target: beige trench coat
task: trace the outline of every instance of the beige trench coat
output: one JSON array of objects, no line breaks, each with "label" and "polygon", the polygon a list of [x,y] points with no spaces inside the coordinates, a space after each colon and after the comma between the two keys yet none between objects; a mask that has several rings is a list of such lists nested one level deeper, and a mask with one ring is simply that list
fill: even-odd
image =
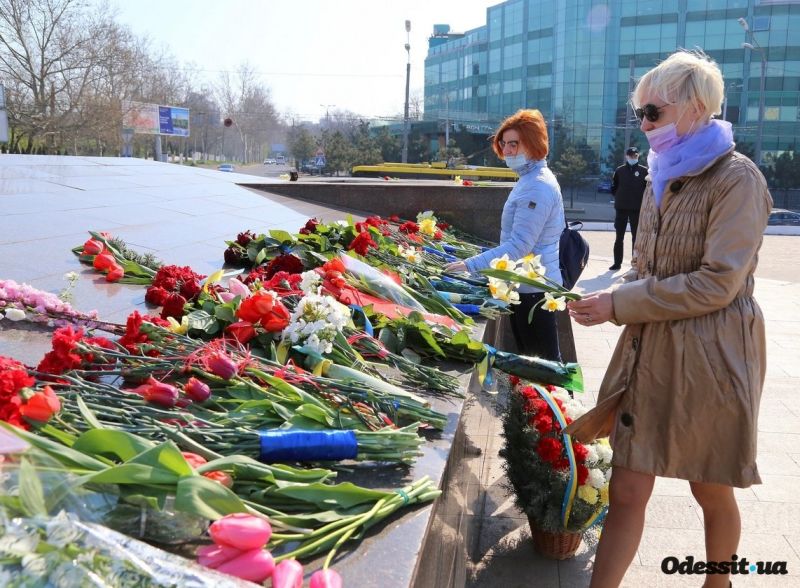
[{"label": "beige trench coat", "polygon": [[625,325],[600,388],[597,406],[572,424],[567,431],[584,442],[613,433],[614,465],[649,474],[740,487],[761,482],[756,464],[757,418],[766,365],[766,346],[763,315],[752,295],[757,256],[772,203],[763,175],[748,158],[731,151],[694,175],[675,179],[666,189],[657,211],[649,178],[643,202],[632,269],[612,295],[616,323]]}]

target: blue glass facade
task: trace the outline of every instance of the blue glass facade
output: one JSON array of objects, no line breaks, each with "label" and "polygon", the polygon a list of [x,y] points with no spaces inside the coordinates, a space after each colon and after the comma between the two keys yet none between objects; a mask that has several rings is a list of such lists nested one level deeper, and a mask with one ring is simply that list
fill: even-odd
[{"label": "blue glass facade", "polygon": [[[634,134],[639,132],[636,120],[627,121],[626,103],[634,81],[677,48],[701,48],[721,65],[725,78],[727,102],[723,116],[735,124],[737,141],[754,144],[758,125],[761,66],[759,53],[742,47],[742,43],[753,41],[737,20],[744,17],[767,59],[762,149],[765,155],[800,146],[800,0],[556,0],[510,0],[487,9],[486,25],[461,34],[440,31],[431,37],[425,65],[425,119],[446,120],[484,130],[496,127],[501,120],[521,108],[539,108],[551,125],[563,124],[573,141],[588,144],[601,160],[614,139],[628,124]],[[647,145],[641,135],[637,143]]]}]

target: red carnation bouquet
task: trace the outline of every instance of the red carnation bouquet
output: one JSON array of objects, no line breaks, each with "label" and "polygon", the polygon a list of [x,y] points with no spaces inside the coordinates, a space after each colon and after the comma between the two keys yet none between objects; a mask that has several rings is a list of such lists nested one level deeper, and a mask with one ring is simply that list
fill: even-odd
[{"label": "red carnation bouquet", "polygon": [[581,533],[601,521],[608,503],[608,482],[610,478],[612,452],[606,438],[590,444],[582,444],[563,434],[563,428],[585,412],[585,408],[564,389],[550,385],[528,384],[522,383],[511,390],[508,408],[503,419],[503,435],[506,441],[500,453],[506,461],[505,466],[511,492],[515,495],[515,505],[527,515],[533,528],[552,533]]},{"label": "red carnation bouquet", "polygon": [[0,356],[0,420],[4,421],[22,429],[29,429],[31,423],[46,423],[56,413],[61,409],[61,402],[50,386],[45,386],[40,389],[34,389],[35,380],[28,372],[26,367],[21,363],[11,358]]}]

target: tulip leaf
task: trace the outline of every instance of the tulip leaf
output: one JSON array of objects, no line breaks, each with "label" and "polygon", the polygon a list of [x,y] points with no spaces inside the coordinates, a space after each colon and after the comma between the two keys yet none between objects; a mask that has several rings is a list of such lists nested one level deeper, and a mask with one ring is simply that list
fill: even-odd
[{"label": "tulip leaf", "polygon": [[273,493],[277,496],[283,496],[329,508],[347,508],[367,502],[373,502],[391,496],[392,492],[387,492],[363,488],[348,482],[332,485],[318,483],[306,484],[279,482],[275,483],[279,486]]},{"label": "tulip leaf", "polygon": [[281,230],[270,230],[269,233],[272,238],[278,241],[282,244],[287,243],[294,243],[294,240],[292,236],[289,232]]},{"label": "tulip leaf", "polygon": [[223,304],[217,305],[214,311],[214,316],[218,319],[227,322],[232,323],[236,321],[234,310],[231,304],[227,303],[228,304]]},{"label": "tulip leaf", "polygon": [[324,425],[332,426],[334,421],[328,410],[326,410],[316,405],[306,404],[301,404],[295,411],[297,415],[300,415]]},{"label": "tulip leaf", "polygon": [[77,404],[78,408],[82,416],[89,426],[95,429],[102,429],[106,428],[96,417],[93,412],[86,404],[83,400],[80,395],[76,395]]},{"label": "tulip leaf", "polygon": [[46,515],[47,511],[45,505],[44,493],[41,481],[35,468],[27,458],[23,457],[20,462],[19,479],[19,494],[21,501],[21,505],[28,516]]},{"label": "tulip leaf", "polygon": [[79,480],[83,483],[101,483],[127,485],[128,484],[156,484],[171,485],[176,483],[179,478],[176,474],[165,469],[139,463],[127,463],[112,467],[101,472],[84,477]]},{"label": "tulip leaf", "polygon": [[82,434],[73,445],[73,449],[92,455],[114,456],[121,461],[127,461],[147,450],[155,447],[154,443],[132,434],[124,431],[105,429],[92,429]]},{"label": "tulip leaf", "polygon": [[239,512],[247,512],[247,508],[240,498],[220,483],[211,480],[202,476],[190,476],[181,479],[177,484],[175,499],[175,508],[180,511],[195,514],[205,518],[216,520],[228,514]]},{"label": "tulip leaf", "polygon": [[[107,464],[81,452],[59,443],[38,435],[32,434],[17,428],[4,422],[0,421],[0,426],[17,435],[32,445],[44,451],[67,467],[93,471],[101,470],[106,468]],[[47,426],[41,429],[46,432]]]},{"label": "tulip leaf", "polygon": [[135,464],[141,464],[160,469],[180,477],[193,475],[193,471],[180,451],[172,441],[168,441],[143,452],[131,459],[128,463]]}]

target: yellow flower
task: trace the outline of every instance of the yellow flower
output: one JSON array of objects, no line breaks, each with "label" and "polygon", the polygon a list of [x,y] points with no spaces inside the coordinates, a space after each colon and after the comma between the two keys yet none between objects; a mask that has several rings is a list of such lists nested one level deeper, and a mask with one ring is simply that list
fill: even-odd
[{"label": "yellow flower", "polygon": [[555,298],[550,292],[545,293],[545,298],[543,304],[543,308],[551,312],[560,311],[564,310],[566,307],[566,301],[564,296],[559,297]]},{"label": "yellow flower", "polygon": [[458,184],[456,185],[461,185],[462,183],[462,179],[460,175],[458,175],[454,177],[454,183]]},{"label": "yellow flower", "polygon": [[176,319],[170,316],[167,319],[169,323],[169,330],[174,333],[181,335],[188,333],[189,327],[188,316],[183,316],[180,324]]},{"label": "yellow flower", "polygon": [[599,498],[602,504],[608,504],[609,498],[609,487],[607,483],[606,485],[601,488],[599,492],[600,495]]},{"label": "yellow flower", "polygon": [[404,248],[403,246],[399,246],[398,251],[399,251],[399,255],[411,263],[416,264],[421,262],[421,256],[419,250],[413,247]]},{"label": "yellow flower", "polygon": [[512,260],[508,257],[508,254],[504,254],[502,257],[493,259],[490,263],[490,267],[493,269],[508,271],[514,271],[516,266],[516,262]]},{"label": "yellow flower", "polygon": [[489,283],[488,287],[493,298],[500,300],[509,304],[519,304],[520,302],[519,294],[516,290],[516,286],[495,278],[489,278]]},{"label": "yellow flower", "polygon": [[424,234],[430,235],[434,235],[437,229],[436,224],[436,220],[433,218],[424,218],[419,224],[420,231]]},{"label": "yellow flower", "polygon": [[598,500],[599,496],[598,491],[589,485],[583,485],[578,488],[577,494],[578,498],[591,505],[595,504]]}]

